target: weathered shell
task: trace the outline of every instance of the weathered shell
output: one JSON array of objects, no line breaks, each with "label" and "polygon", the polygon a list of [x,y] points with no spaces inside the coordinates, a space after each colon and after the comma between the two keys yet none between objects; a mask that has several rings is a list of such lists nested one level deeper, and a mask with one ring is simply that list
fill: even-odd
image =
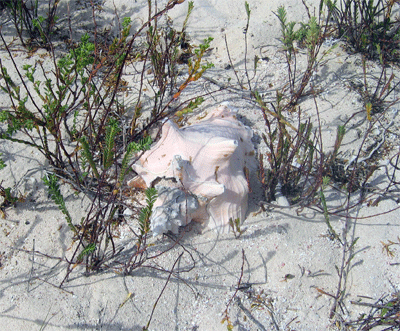
[{"label": "weathered shell", "polygon": [[247,209],[248,190],[248,183],[246,179],[244,169],[249,167],[254,159],[254,151],[251,139],[253,134],[251,129],[237,120],[233,112],[227,106],[219,106],[200,121],[191,125],[180,128],[172,121],[168,121],[163,125],[161,138],[149,151],[145,152],[139,160],[140,164],[134,164],[133,168],[141,178],[134,178],[129,185],[138,187],[143,186],[143,180],[148,188],[156,183],[159,194],[151,220],[151,225],[154,235],[170,230],[176,232],[179,226],[187,224],[192,220],[207,222],[208,227],[222,231],[229,229],[229,219],[244,221]]}]

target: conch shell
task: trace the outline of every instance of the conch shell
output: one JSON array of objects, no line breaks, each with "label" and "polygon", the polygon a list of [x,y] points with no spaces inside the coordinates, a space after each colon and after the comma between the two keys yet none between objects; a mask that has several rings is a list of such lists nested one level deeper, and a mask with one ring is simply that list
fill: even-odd
[{"label": "conch shell", "polygon": [[152,231],[154,235],[166,232],[170,230],[177,233],[179,226],[185,225],[193,220],[203,222],[210,228],[223,232],[228,229],[230,220],[245,220],[247,209],[249,188],[245,173],[254,163],[254,149],[251,140],[253,134],[251,129],[237,120],[233,112],[226,106],[222,105],[211,112],[201,120],[194,124],[179,128],[175,123],[170,120],[163,125],[161,139],[148,151],[143,154],[139,160],[139,164],[134,164],[133,169],[138,175],[128,184],[136,187],[148,187],[155,186],[159,192],[150,221]]}]

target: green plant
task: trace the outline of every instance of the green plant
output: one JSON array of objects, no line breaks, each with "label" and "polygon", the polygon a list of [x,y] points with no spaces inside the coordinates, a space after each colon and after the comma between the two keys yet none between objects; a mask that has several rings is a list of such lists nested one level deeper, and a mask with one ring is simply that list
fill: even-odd
[{"label": "green plant", "polygon": [[96,244],[94,243],[90,243],[83,249],[79,255],[78,254],[77,261],[78,263],[82,262],[84,257],[89,255],[93,253],[96,249]]},{"label": "green plant", "polygon": [[66,207],[64,199],[61,193],[58,181],[58,179],[55,174],[47,174],[46,176],[42,178],[43,181],[45,185],[46,185],[50,196],[59,208],[60,210],[65,216],[67,223],[70,228],[74,233],[76,235],[78,232],[76,228],[72,223],[72,219],[68,210]]},{"label": "green plant", "polygon": [[[124,221],[123,210],[129,207],[133,209],[140,228],[137,236],[139,244],[130,261],[123,268],[130,271],[139,266],[147,259],[145,242],[149,231],[149,219],[156,192],[148,191],[148,206],[143,211],[127,204],[130,195],[124,181],[132,163],[136,160],[138,153],[149,148],[152,141],[147,132],[158,126],[161,119],[180,111],[180,118],[203,102],[201,97],[184,102],[171,113],[168,106],[176,99],[166,93],[166,86],[180,93],[190,82],[200,78],[210,64],[203,65],[202,58],[209,47],[210,39],[194,50],[194,62],[189,61],[189,79],[185,80],[185,86],[178,89],[173,82],[177,81],[179,58],[176,51],[185,41],[184,32],[193,4],[189,4],[188,14],[181,32],[177,33],[169,22],[168,30],[157,25],[157,20],[182,1],[170,1],[161,11],[152,14],[149,1],[149,19],[132,35],[130,31],[131,23],[129,18],[123,18],[120,34],[109,43],[99,38],[96,22],[93,36],[86,34],[62,56],[57,56],[49,37],[49,59],[39,60],[32,64],[19,67],[13,59],[9,46],[1,35],[4,47],[9,54],[17,76],[9,75],[5,65],[0,60],[1,80],[1,90],[9,96],[10,105],[0,112],[0,122],[4,124],[0,132],[0,138],[34,147],[49,161],[52,174],[43,178],[51,196],[64,215],[77,243],[69,259],[65,281],[76,266],[83,263],[89,273],[100,269],[109,256],[114,257],[118,254],[114,242],[116,226]],[[126,125],[128,106],[122,101],[126,86],[123,76],[123,69],[132,61],[142,61],[141,88],[134,94],[135,116],[129,129]],[[90,198],[88,213],[78,222],[74,222],[66,207],[60,188],[61,183],[67,183]],[[151,116],[147,119],[142,118],[141,100],[145,84],[150,84],[154,92],[150,108]],[[154,69],[154,80],[148,82],[146,75],[149,61]],[[142,35],[147,35],[149,42],[144,48],[137,40]],[[170,45],[163,49],[161,35]],[[40,30],[44,21],[40,19],[35,24]],[[41,36],[47,36],[45,30]]]},{"label": "green plant", "polygon": [[[339,130],[335,147],[332,153],[324,154],[320,126],[315,130],[309,120],[303,120],[301,108],[297,106],[301,97],[305,95],[313,74],[324,57],[332,51],[333,47],[320,54],[322,42],[329,34],[328,26],[323,24],[323,7],[319,10],[317,18],[310,15],[310,9],[306,6],[309,20],[305,23],[299,23],[299,28],[296,29],[296,22],[288,22],[286,8],[280,6],[276,15],[281,25],[281,40],[288,67],[288,79],[289,83],[276,93],[274,102],[264,102],[264,96],[251,86],[251,81],[246,65],[245,70],[251,96],[263,115],[266,131],[262,136],[268,150],[265,156],[269,166],[267,170],[264,169],[264,155],[259,155],[260,171],[260,180],[264,187],[267,202],[274,200],[277,192],[289,198],[291,204],[298,204],[305,206],[313,203],[322,184],[322,177],[328,173],[333,160],[339,149],[345,131],[344,127]],[[301,49],[305,49],[307,68],[300,74],[297,68],[297,59]],[[251,11],[249,5],[245,3],[247,22],[245,30],[245,51],[247,42],[246,35],[248,30]],[[288,111],[293,114],[295,112],[299,122],[295,124],[287,116]],[[309,94],[313,95],[315,100],[316,91],[311,87]],[[257,56],[254,60],[254,72],[257,71]],[[243,90],[244,87],[237,75],[238,83]],[[318,121],[319,117],[317,103],[315,102]],[[328,11],[327,15],[329,22],[330,12]]]},{"label": "green plant", "polygon": [[[260,154],[260,165],[262,176],[261,180],[265,190],[266,201],[275,200],[278,187],[281,194],[289,199],[290,204],[299,204],[303,206],[313,203],[314,199],[318,192],[322,184],[322,176],[328,172],[341,143],[343,136],[339,134],[345,134],[342,129],[338,131],[338,135],[334,150],[330,153],[324,154],[321,149],[321,138],[319,130],[314,130],[309,120],[302,122],[299,121],[297,129],[283,114],[281,103],[282,98],[278,93],[277,98],[277,106],[271,103],[271,109],[267,106],[258,93],[255,92],[256,101],[261,110],[266,126],[266,131],[262,137],[268,149],[265,157],[269,165],[268,169],[264,170],[264,156]],[[299,107],[298,117],[301,118],[301,110]]]},{"label": "green plant", "polygon": [[138,245],[141,246],[143,240],[150,230],[150,217],[152,213],[153,207],[153,206],[157,198],[157,192],[155,188],[149,188],[145,190],[146,200],[146,206],[142,209],[138,220],[139,224],[140,234],[138,240]]},{"label": "green plant", "polygon": [[103,167],[106,169],[110,168],[115,158],[114,156],[115,140],[117,135],[120,131],[119,125],[118,121],[112,118],[111,118],[108,125],[106,127],[105,139],[104,143],[103,156]]},{"label": "green plant", "polygon": [[158,97],[161,104],[167,89],[171,95],[176,87],[177,69],[180,58],[180,54],[182,50],[190,52],[191,47],[186,38],[186,34],[185,30],[190,16],[194,7],[193,1],[188,1],[188,9],[181,31],[177,31],[172,25],[172,20],[168,17],[165,18],[166,23],[165,27],[157,28],[160,23],[157,19],[154,21],[154,25],[150,25],[147,34],[147,38],[149,46],[149,56],[151,61],[152,69],[156,78],[155,81],[159,90]]},{"label": "green plant", "polygon": [[373,81],[373,85],[369,83],[368,76],[367,61],[364,55],[362,61],[363,74],[364,82],[362,88],[356,88],[356,90],[360,95],[366,111],[368,121],[372,121],[371,115],[384,112],[387,107],[397,102],[397,99],[389,103],[385,101],[396,89],[399,85],[400,81],[396,82],[395,75],[388,64],[386,58],[380,53],[381,57],[380,58],[381,71],[378,79]]},{"label": "green plant", "polygon": [[398,18],[393,18],[392,11],[395,1],[386,1],[380,0],[376,1],[370,0],[343,0],[339,2],[340,6],[336,1],[324,0],[321,3],[321,7],[325,4],[329,9],[335,22],[335,26],[337,33],[337,38],[341,38],[345,40],[348,48],[355,52],[359,52],[371,59],[378,59],[383,57],[390,61],[398,61],[399,51],[398,42],[400,35],[400,22]]},{"label": "green plant", "polygon": [[118,179],[121,186],[123,181],[125,177],[125,176],[129,170],[129,166],[134,156],[137,152],[144,151],[150,149],[150,145],[152,144],[152,140],[150,136],[148,136],[137,142],[133,142],[129,143],[126,149],[126,152],[121,163],[121,167],[119,179]]},{"label": "green plant", "polygon": [[[309,84],[311,78],[319,63],[327,54],[331,52],[335,45],[323,53],[318,60],[323,40],[329,35],[328,26],[322,24],[323,11],[320,7],[318,18],[314,16],[310,16],[308,7],[306,7],[308,15],[308,23],[300,22],[300,28],[294,29],[297,23],[292,21],[288,23],[286,10],[284,6],[280,6],[276,14],[281,26],[281,42],[283,45],[283,50],[285,54],[288,67],[289,99],[284,108],[288,110],[292,110],[299,100],[304,94],[306,88]],[[307,67],[302,74],[300,79],[298,79],[297,64],[297,60],[299,49],[298,47],[306,48],[307,56]],[[326,20],[329,21],[331,13],[328,11]],[[283,91],[282,96],[285,94]]]},{"label": "green plant", "polygon": [[188,105],[184,108],[183,109],[176,112],[175,115],[180,118],[189,113],[191,113],[204,102],[204,98],[202,97],[196,97],[194,101],[190,101]]},{"label": "green plant", "polygon": [[[6,7],[10,13],[19,38],[24,47],[41,46],[49,49],[50,45],[51,36],[54,32],[56,23],[58,19],[57,12],[57,8],[60,0],[48,0],[48,9],[45,16],[39,15],[39,13],[42,9],[38,0],[29,2],[24,0],[11,0],[6,2]],[[29,39],[26,42],[25,34],[27,34]]]},{"label": "green plant", "polygon": [[206,38],[208,39],[204,39],[203,43],[196,49],[194,51],[195,60],[193,62],[190,58],[188,61],[188,76],[184,82],[180,86],[178,90],[173,97],[174,99],[178,98],[183,90],[192,82],[196,81],[201,78],[201,77],[206,70],[211,68],[214,66],[212,63],[206,62],[206,64],[202,64],[202,59],[206,51],[210,48],[210,44],[214,38],[211,37]]},{"label": "green plant", "polygon": [[[383,70],[376,86],[367,81],[366,59],[363,60],[364,76],[363,94],[364,108],[349,118],[353,119],[358,113],[367,113],[367,128],[357,155],[349,160],[344,159],[340,149],[349,125],[350,120],[338,126],[334,146],[327,153],[322,140],[321,120],[318,105],[318,92],[310,82],[313,74],[332,48],[325,52],[321,52],[322,41],[334,35],[330,20],[337,12],[336,3],[322,0],[317,17],[312,17],[307,5],[308,21],[304,23],[289,22],[285,8],[280,6],[276,15],[281,25],[281,41],[288,68],[288,84],[276,92],[274,99],[266,92],[260,93],[252,82],[245,64],[248,87],[243,85],[235,71],[236,78],[241,89],[250,91],[248,95],[260,109],[265,123],[265,130],[262,136],[268,152],[259,155],[259,178],[265,190],[266,206],[288,208],[288,206],[275,203],[269,204],[278,194],[283,193],[289,200],[288,205],[297,207],[297,213],[306,207],[322,214],[328,229],[329,238],[335,239],[341,250],[342,255],[340,263],[336,267],[338,278],[336,290],[333,294],[318,290],[323,294],[327,294],[333,301],[329,318],[337,317],[343,309],[346,296],[348,276],[353,265],[353,260],[357,253],[356,245],[358,240],[355,229],[358,220],[352,213],[372,196],[368,181],[376,168],[371,161],[371,157],[384,142],[386,133],[391,124],[384,127],[381,141],[366,155],[361,151],[372,128],[383,120],[384,111],[389,107],[382,107],[382,101],[394,92],[397,86],[393,71],[387,66],[388,60],[381,48],[376,47]],[[301,98],[307,94],[312,96],[315,106],[315,122],[311,126],[311,120],[305,119],[301,107]],[[328,186],[340,196],[340,205],[332,208],[332,201],[327,197]],[[336,233],[332,225],[335,217],[340,217],[344,222],[343,230]],[[233,327],[227,308],[223,314],[223,322],[228,322],[228,330]],[[380,193],[393,189],[396,170],[393,171],[388,187]],[[299,60],[306,60],[307,66],[305,70],[299,72],[297,65]],[[399,153],[391,159],[391,164],[398,169]],[[248,19],[251,11],[248,4],[244,3]],[[245,51],[247,47],[246,35],[249,25],[248,20],[245,30]],[[390,250],[390,243],[383,243],[385,250]],[[390,10],[394,3],[392,1],[386,4]],[[257,58],[255,58],[254,73],[257,68]],[[266,159],[268,166],[263,166]],[[398,103],[396,98],[392,104]],[[234,227],[233,219],[230,226]],[[362,1],[356,1],[358,6]],[[230,58],[231,68],[233,64]]]},{"label": "green plant", "polygon": [[[0,213],[1,217],[5,218],[6,214],[5,209],[11,206],[15,206],[17,202],[25,200],[23,199],[25,198],[21,196],[19,197],[15,196],[12,192],[12,188],[10,187],[3,187],[1,181],[0,186],[0,195],[3,199],[3,200],[0,205]],[[0,160],[0,170],[4,169],[7,165],[5,163],[1,158]],[[0,153],[0,158],[2,155],[2,153]]]},{"label": "green plant", "polygon": [[11,206],[15,206],[17,202],[25,200],[22,196],[18,197],[13,194],[11,186],[6,188],[1,185],[3,183],[0,183],[0,195],[3,199],[2,203],[0,205],[0,214],[3,219],[6,216],[5,209]]},{"label": "green plant", "polygon": [[[317,100],[317,94],[312,85],[309,93],[313,96],[315,106],[317,123],[314,129],[309,120],[302,120],[302,111],[300,107],[296,107],[310,82],[310,79],[320,62],[332,49],[331,47],[319,57],[322,41],[331,34],[329,24],[323,22],[322,17],[324,12],[321,4],[318,19],[309,15],[310,10],[306,7],[309,18],[308,23],[299,23],[300,27],[296,29],[297,22],[288,22],[286,10],[281,6],[276,14],[281,24],[282,43],[288,66],[289,90],[284,89],[276,93],[275,102],[266,103],[261,95],[256,90],[252,91],[256,103],[261,109],[265,122],[266,132],[262,136],[268,150],[265,156],[269,165],[268,170],[260,169],[260,178],[266,190],[266,201],[274,200],[277,193],[281,194],[288,198],[291,205],[310,206],[319,201],[330,231],[333,233],[329,223],[328,212],[323,193],[324,183],[324,177],[330,177],[335,183],[346,184],[347,192],[354,192],[365,186],[372,173],[377,168],[369,167],[364,171],[359,163],[355,162],[355,167],[351,167],[352,171],[346,171],[349,165],[338,157],[340,148],[345,134],[347,123],[338,126],[335,143],[332,150],[328,154],[324,151],[321,131],[321,123]],[[384,98],[393,91],[391,84],[393,77],[387,79],[385,73],[381,75],[382,89],[378,96],[378,89],[373,93],[379,98]],[[297,73],[296,63],[302,46],[307,50],[305,55],[308,67],[301,73]],[[286,111],[296,112],[297,124],[287,118]],[[329,18],[332,14],[332,7],[328,6],[325,22],[329,22]],[[367,104],[366,108],[368,117],[372,114],[371,105]],[[264,156],[260,155],[260,168],[264,168]],[[300,74],[300,78],[295,77]]]},{"label": "green plant", "polygon": [[332,227],[330,221],[330,219],[328,209],[324,192],[324,190],[327,186],[329,183],[331,179],[327,176],[326,175],[323,179],[322,187],[320,189],[319,194],[323,210],[323,214],[327,225],[328,227],[328,234],[331,239],[336,239],[340,241],[340,239],[338,235]]},{"label": "green plant", "polygon": [[[147,38],[147,49],[145,54],[140,56],[144,57],[144,66],[141,73],[142,77],[142,81],[140,87],[140,92],[136,102],[135,113],[131,122],[131,135],[137,128],[138,117],[142,116],[142,92],[145,88],[144,78],[150,71],[153,76],[147,87],[152,91],[153,105],[151,115],[148,126],[153,125],[163,118],[175,114],[181,117],[202,103],[204,99],[200,97],[196,97],[194,102],[187,106],[180,109],[174,109],[173,114],[167,111],[172,102],[176,100],[187,87],[191,83],[201,78],[206,70],[213,67],[213,64],[208,62],[204,63],[203,57],[210,48],[210,44],[213,38],[209,37],[201,44],[196,47],[190,44],[185,31],[189,17],[193,10],[194,6],[192,1],[188,1],[188,10],[181,31],[177,31],[172,25],[172,20],[168,17],[165,18],[165,27],[160,27],[160,23],[157,16],[149,25],[146,36]],[[177,80],[180,74],[184,69],[178,66],[183,64],[188,66],[188,75],[182,83]],[[147,61],[150,61],[150,70],[146,67]],[[149,17],[151,17],[152,13],[149,7]],[[177,1],[178,4],[183,1]]]},{"label": "green plant", "polygon": [[241,223],[240,219],[238,218],[234,220],[232,218],[230,219],[229,220],[229,225],[232,230],[234,234],[235,238],[239,238],[244,232],[244,230],[242,230],[240,225]]},{"label": "green plant", "polygon": [[[22,88],[12,80],[3,64],[0,62],[1,71],[5,85],[0,86],[2,90],[9,95],[12,105],[11,109],[0,111],[0,121],[7,124],[7,130],[1,133],[1,138],[35,147],[47,158],[52,166],[62,169],[68,164],[71,169],[65,170],[74,170],[74,173],[78,173],[72,159],[72,154],[67,151],[64,135],[62,128],[67,132],[68,140],[76,141],[76,127],[71,129],[67,121],[72,115],[76,117],[76,109],[79,104],[83,103],[87,108],[94,98],[93,86],[89,81],[89,68],[94,59],[93,55],[94,45],[88,41],[89,35],[84,35],[79,46],[57,61],[55,65],[55,77],[49,77],[44,68],[42,62],[38,61],[35,66],[25,64],[22,69],[28,82],[24,81],[17,65],[13,62],[21,77]],[[42,81],[36,79],[36,71],[39,66],[46,80]],[[23,131],[25,137],[20,139],[14,138],[14,134],[19,131]],[[41,101],[41,105],[37,102],[28,84],[33,85],[33,91]],[[33,108],[26,107],[28,100],[32,102]],[[56,143],[52,146],[48,143],[50,138]],[[91,86],[91,91],[86,91],[87,85]],[[7,46],[7,51],[11,54]]]},{"label": "green plant", "polygon": [[356,327],[360,330],[373,330],[385,328],[382,330],[398,330],[400,323],[399,319],[400,309],[400,299],[399,292],[395,292],[390,295],[385,295],[378,300],[372,303],[366,302],[351,301],[352,304],[360,306],[369,307],[370,309],[369,314],[364,314],[354,321],[350,321],[345,323],[346,327],[352,328]]},{"label": "green plant", "polygon": [[[81,153],[81,160],[82,169],[86,169],[88,163],[96,179],[99,179],[100,177],[99,171],[98,171],[96,163],[94,159],[88,143],[87,138],[83,136],[80,141],[82,150]],[[84,171],[81,176],[80,178],[83,179],[88,175],[88,171]]]},{"label": "green plant", "polygon": [[[298,207],[299,212],[305,207],[321,212],[327,225],[329,236],[340,245],[342,253],[341,263],[336,267],[338,276],[337,288],[334,294],[323,293],[334,299],[329,318],[335,317],[342,307],[347,288],[347,279],[356,251],[355,247],[358,239],[350,228],[354,229],[356,222],[350,215],[352,209],[365,201],[368,190],[367,182],[376,167],[363,167],[361,161],[369,158],[358,155],[355,161],[340,160],[340,150],[348,122],[338,126],[335,143],[332,151],[324,152],[321,129],[321,122],[317,100],[317,93],[312,86],[310,92],[314,100],[317,123],[315,130],[308,119],[304,122],[299,104],[312,75],[319,62],[317,58],[322,40],[330,34],[328,25],[311,17],[307,25],[302,24],[296,31],[294,22],[287,22],[285,10],[281,7],[277,15],[281,22],[282,42],[288,65],[289,88],[278,91],[273,102],[266,102],[261,94],[254,88],[249,88],[262,113],[265,124],[265,132],[262,137],[267,147],[267,153],[259,156],[259,178],[265,190],[265,197],[268,202],[274,200],[280,193],[289,199],[289,205]],[[392,92],[393,80],[384,72],[378,88],[374,93],[379,97],[385,97]],[[338,207],[332,208],[324,195],[328,184],[336,190],[343,198],[343,203]],[[306,48],[307,67],[298,80],[296,62],[303,44]],[[331,224],[331,214],[345,219],[345,224],[341,233],[336,233]],[[371,121],[362,143],[363,145],[371,127],[378,119],[372,119],[372,107],[368,106],[365,110]],[[353,203],[353,195],[356,191],[361,193],[357,203]],[[268,161],[269,167],[264,167],[264,157]],[[293,119],[294,110],[297,118],[297,124]],[[288,117],[286,111],[291,111],[292,115]],[[227,315],[223,321],[230,322]],[[277,207],[277,203],[267,205]],[[323,52],[321,59],[328,54]],[[330,14],[328,9],[328,19]]]},{"label": "green plant", "polygon": [[[0,170],[4,169],[7,165],[5,163],[2,158],[1,160],[0,158]],[[2,153],[0,153],[0,156],[2,156]]]}]

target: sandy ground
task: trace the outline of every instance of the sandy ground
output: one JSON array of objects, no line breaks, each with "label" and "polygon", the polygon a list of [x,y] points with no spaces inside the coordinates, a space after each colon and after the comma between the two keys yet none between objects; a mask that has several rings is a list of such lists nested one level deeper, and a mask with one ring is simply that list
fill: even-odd
[{"label": "sandy ground", "polygon": [[[381,297],[400,291],[399,251],[394,247],[395,257],[390,257],[382,251],[382,241],[395,240],[399,234],[400,216],[398,200],[390,199],[384,200],[374,207],[360,206],[351,213],[350,231],[352,239],[358,237],[354,257],[348,267],[343,305],[334,318],[329,318],[333,300],[329,294],[336,295],[339,280],[337,270],[342,262],[342,246],[327,237],[327,226],[322,215],[311,210],[298,210],[294,208],[270,208],[260,212],[259,205],[262,195],[255,179],[248,216],[242,227],[247,230],[236,240],[232,233],[222,235],[195,227],[182,234],[181,245],[169,251],[156,261],[158,267],[175,271],[157,305],[150,326],[150,330],[226,330],[226,324],[221,323],[225,309],[233,296],[240,277],[243,285],[229,306],[229,316],[236,330],[341,330],[337,320],[356,320],[362,313],[368,313],[371,308],[350,303],[356,301],[373,303]],[[36,151],[26,147],[1,141],[0,150],[7,165],[0,173],[4,188],[17,186],[27,197],[26,201],[6,210],[6,217],[0,220],[0,330],[140,330],[146,325],[153,307],[170,274],[148,267],[137,269],[127,277],[110,271],[87,277],[79,266],[60,290],[58,286],[65,277],[65,262],[41,256],[38,252],[63,258],[68,254],[71,244],[71,234],[61,213],[48,197],[40,178],[45,174],[46,162]],[[204,75],[223,85],[234,76],[232,70],[225,70],[228,60],[224,36],[226,35],[231,56],[240,77],[244,78],[244,28],[247,22],[244,1],[194,0],[195,8],[187,27],[193,44],[213,35],[212,51],[206,58],[216,66]],[[312,82],[324,90],[317,98],[325,147],[329,150],[334,143],[337,126],[363,107],[358,94],[349,87],[350,82],[362,80],[360,56],[348,54],[339,46],[325,59]],[[274,13],[282,2],[254,0],[249,2],[251,14],[247,55],[250,63],[256,54],[262,59],[253,82],[258,89],[272,98],[274,91],[284,86],[287,72],[285,59],[279,47],[279,23]],[[248,92],[225,91],[210,96],[202,106],[202,110],[211,109],[225,100],[238,111],[242,121],[253,128],[258,153],[267,151],[258,139],[265,130],[261,112],[248,102]],[[385,174],[388,157],[399,151],[399,117],[395,117],[398,105],[394,104],[382,123],[393,120],[390,152],[379,161],[382,166],[374,175],[373,186],[384,187],[387,182]],[[121,17],[131,16],[136,27],[147,16],[146,1],[137,0],[128,6],[122,1],[115,3]],[[87,205],[84,198],[63,187],[68,209],[74,219],[81,219]],[[350,126],[341,150],[349,157],[356,154],[361,143],[359,131],[364,126]],[[295,0],[286,6],[290,20],[304,20],[306,15],[302,2]],[[207,80],[201,80],[190,87],[183,97],[216,89],[216,85]],[[85,8],[72,10],[77,35],[89,28],[82,18],[90,12]],[[317,124],[314,100],[305,98],[301,104],[303,116]],[[114,4],[106,0],[99,25],[113,24]],[[173,244],[172,239],[161,236],[153,239],[152,252],[161,252]],[[184,3],[169,13],[179,27],[185,16],[188,5]],[[345,223],[344,214],[330,218],[336,233],[342,233]],[[132,239],[127,229],[121,228],[120,246],[132,247]],[[342,198],[332,190],[327,195],[329,205],[339,204]],[[34,62],[22,52],[14,52],[17,63]],[[377,67],[370,63],[370,75],[377,73]],[[3,33],[9,38],[13,30],[4,28]],[[2,49],[2,59],[6,64],[9,59]],[[66,10],[66,1],[60,1],[60,9]],[[306,63],[299,61],[299,67],[305,67]]]}]

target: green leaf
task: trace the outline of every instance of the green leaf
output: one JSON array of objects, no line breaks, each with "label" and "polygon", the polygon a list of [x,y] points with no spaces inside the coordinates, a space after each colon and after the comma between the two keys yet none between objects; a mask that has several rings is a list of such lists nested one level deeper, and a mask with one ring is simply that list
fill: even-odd
[{"label": "green leaf", "polygon": [[185,114],[190,113],[204,102],[204,98],[202,97],[197,97],[193,102],[193,100],[189,102],[188,106],[183,109],[182,110],[175,113],[178,117],[182,117]]},{"label": "green leaf", "polygon": [[128,168],[133,157],[137,152],[146,150],[150,149],[150,145],[152,144],[152,140],[150,136],[147,136],[147,137],[143,139],[139,142],[132,142],[128,144],[127,149],[122,161],[120,174],[119,178],[119,182],[122,183],[127,172],[128,172]]},{"label": "green leaf", "polygon": [[130,17],[124,17],[123,20],[122,25],[123,29],[124,29],[128,28],[131,23],[131,21],[132,21]]},{"label": "green leaf", "polygon": [[146,200],[146,204],[147,204],[141,211],[139,218],[139,224],[141,235],[142,236],[146,234],[150,231],[150,217],[152,213],[152,209],[155,201],[156,201],[157,197],[157,190],[154,188],[149,188],[145,190]]},{"label": "green leaf", "polygon": [[82,145],[82,154],[89,164],[96,178],[99,179],[100,177],[95,163],[86,137],[84,135],[80,140],[80,141]]},{"label": "green leaf", "polygon": [[245,7],[246,13],[248,18],[250,18],[250,15],[251,11],[249,5],[247,1],[245,1]]},{"label": "green leaf", "polygon": [[107,169],[111,166],[113,162],[114,152],[114,148],[116,135],[120,132],[118,121],[114,119],[110,119],[110,120],[106,128],[106,133],[104,150],[103,157],[103,165],[105,169]]},{"label": "green leaf", "polygon": [[[3,159],[0,159],[0,170],[4,169],[7,165],[4,163]],[[0,153],[0,156],[2,156],[2,153]]]},{"label": "green leaf", "polygon": [[94,243],[89,243],[83,250],[79,255],[77,258],[77,261],[80,262],[82,261],[85,256],[89,255],[95,251],[96,249],[96,244]]},{"label": "green leaf", "polygon": [[52,200],[54,201],[61,211],[65,216],[68,224],[72,231],[76,234],[77,234],[77,230],[73,224],[72,223],[72,219],[66,207],[64,199],[60,191],[58,180],[57,176],[54,174],[49,174],[45,176],[42,179],[44,183],[47,187],[49,194]]}]

